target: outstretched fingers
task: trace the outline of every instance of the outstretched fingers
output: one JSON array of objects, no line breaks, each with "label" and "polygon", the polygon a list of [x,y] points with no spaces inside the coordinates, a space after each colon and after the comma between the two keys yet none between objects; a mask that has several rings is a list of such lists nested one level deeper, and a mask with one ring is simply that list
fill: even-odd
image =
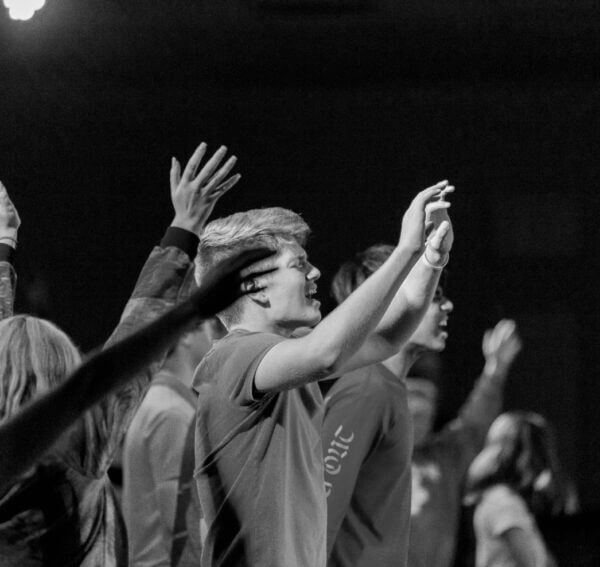
[{"label": "outstretched fingers", "polygon": [[428,244],[435,250],[441,250],[444,240],[450,232],[451,225],[447,220],[443,220],[430,238]]},{"label": "outstretched fingers", "polygon": [[236,185],[241,178],[241,174],[234,174],[231,178],[227,180],[223,183],[215,188],[212,192],[212,197],[219,198],[227,192],[234,186]]},{"label": "outstretched fingers", "polygon": [[445,188],[449,185],[447,180],[443,180],[430,187],[427,188],[419,192],[414,200],[425,205],[434,199],[439,198]]},{"label": "outstretched fingers", "polygon": [[171,192],[173,193],[176,189],[181,179],[181,167],[179,161],[173,156],[171,161],[170,176],[170,182]]},{"label": "outstretched fingers", "polygon": [[200,171],[194,181],[199,186],[208,181],[215,171],[225,156],[227,152],[226,146],[221,146],[213,155]]},{"label": "outstretched fingers", "polygon": [[235,165],[237,161],[237,156],[231,156],[225,163],[210,180],[207,184],[205,188],[206,191],[211,191],[219,186],[219,185],[227,176],[231,171]]},{"label": "outstretched fingers", "polygon": [[198,167],[206,151],[207,147],[206,143],[202,142],[195,151],[187,163],[182,176],[186,181],[191,181],[194,177]]}]

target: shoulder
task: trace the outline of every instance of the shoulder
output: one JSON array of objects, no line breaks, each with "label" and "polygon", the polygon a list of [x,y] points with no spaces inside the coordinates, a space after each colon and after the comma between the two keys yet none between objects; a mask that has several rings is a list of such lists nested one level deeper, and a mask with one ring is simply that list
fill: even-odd
[{"label": "shoulder", "polygon": [[494,534],[499,535],[512,528],[519,527],[525,529],[530,529],[532,525],[532,517],[524,501],[521,496],[509,487],[505,485],[496,485],[484,491],[477,511],[480,518],[487,524],[489,528]]},{"label": "shoulder", "polygon": [[132,421],[131,428],[143,428],[150,431],[167,423],[179,422],[183,424],[188,424],[193,418],[195,411],[193,407],[175,391],[166,385],[162,384],[152,384],[148,390]]},{"label": "shoulder", "polygon": [[357,415],[359,414],[365,418],[369,416],[378,416],[378,419],[385,420],[384,416],[390,415],[395,399],[389,395],[385,380],[376,365],[371,365],[341,376],[329,391],[325,399],[325,418],[330,414],[342,412],[348,414]]},{"label": "shoulder", "polygon": [[[209,385],[216,386],[227,391],[229,395],[238,391],[241,383],[252,382],[257,368],[265,355],[272,347],[286,339],[285,337],[268,333],[253,333],[246,331],[234,331],[215,343],[213,347],[204,358],[196,370],[193,382],[193,387],[197,392]],[[247,393],[252,399],[250,384]]]},{"label": "shoulder", "polygon": [[380,403],[384,404],[388,401],[386,382],[384,377],[377,365],[369,365],[343,375],[336,381],[329,391],[326,400],[333,400],[349,397],[355,397],[361,400],[368,400],[372,403]]}]

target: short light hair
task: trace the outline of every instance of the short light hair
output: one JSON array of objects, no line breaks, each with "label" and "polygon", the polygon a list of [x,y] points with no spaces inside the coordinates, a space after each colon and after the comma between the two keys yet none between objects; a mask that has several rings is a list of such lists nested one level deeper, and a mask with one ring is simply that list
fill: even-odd
[{"label": "short light hair", "polygon": [[[290,210],[278,207],[254,209],[217,219],[208,224],[201,235],[195,262],[195,271],[196,281],[198,285],[206,272],[221,262],[236,255],[249,248],[263,246],[279,251],[287,244],[294,242],[304,247],[310,233],[310,228],[300,215]],[[226,327],[237,321],[241,312],[241,300],[239,300],[218,315]]]},{"label": "short light hair", "polygon": [[81,356],[77,348],[65,333],[49,321],[32,316],[18,315],[0,321],[0,422],[16,414],[23,405],[59,384],[68,376],[81,361]]},{"label": "short light hair", "polygon": [[346,262],[339,268],[332,281],[331,288],[331,294],[335,301],[340,304],[371,275],[384,264],[394,250],[394,246],[387,244],[376,244],[357,254],[353,259]]}]

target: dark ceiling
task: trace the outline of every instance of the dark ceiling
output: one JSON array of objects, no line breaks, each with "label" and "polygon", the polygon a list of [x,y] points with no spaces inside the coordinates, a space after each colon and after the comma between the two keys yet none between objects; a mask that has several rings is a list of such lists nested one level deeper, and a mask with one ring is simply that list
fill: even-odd
[{"label": "dark ceiling", "polygon": [[252,82],[340,84],[369,81],[392,82],[411,80],[496,80],[507,77],[520,80],[597,77],[600,48],[600,21],[597,1],[536,0],[532,1],[431,0],[411,1],[385,0],[344,1],[328,0],[211,0],[182,1],[152,0],[48,0],[46,7],[27,23],[10,22],[4,12],[0,18],[1,62],[11,62],[3,74],[22,73],[40,66],[101,80],[110,72],[111,84],[167,82],[175,84],[197,79],[226,83]]}]

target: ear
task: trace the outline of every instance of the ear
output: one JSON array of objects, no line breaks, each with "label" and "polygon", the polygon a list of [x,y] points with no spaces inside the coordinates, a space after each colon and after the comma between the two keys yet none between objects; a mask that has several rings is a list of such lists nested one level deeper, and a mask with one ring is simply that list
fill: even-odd
[{"label": "ear", "polygon": [[258,279],[249,279],[242,282],[242,290],[244,294],[257,303],[263,306],[267,306],[269,302],[267,295],[265,292],[266,286],[261,283]]}]

